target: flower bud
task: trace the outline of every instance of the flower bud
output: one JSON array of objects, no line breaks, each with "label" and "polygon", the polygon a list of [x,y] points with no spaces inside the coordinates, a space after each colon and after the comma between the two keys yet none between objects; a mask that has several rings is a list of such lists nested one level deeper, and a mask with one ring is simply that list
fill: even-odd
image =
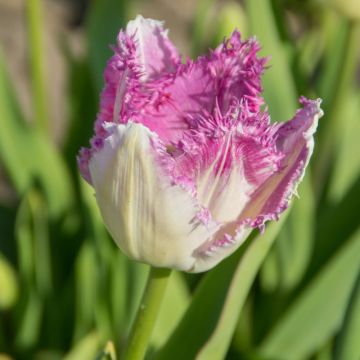
[{"label": "flower bud", "polygon": [[176,49],[169,40],[160,22],[139,17],[129,23],[125,32],[120,32],[117,45],[105,71],[105,86],[101,96],[100,110],[95,125],[95,134],[91,142],[91,148],[80,151],[79,164],[82,175],[92,184],[105,225],[122,251],[133,259],[158,267],[166,267],[191,272],[206,271],[234,252],[244,241],[253,228],[264,229],[265,221],[276,220],[287,207],[303,175],[313,150],[313,136],[321,113],[320,100],[299,99],[303,106],[288,123],[270,123],[270,117],[264,110],[260,77],[263,72],[266,60],[256,56],[260,47],[254,38],[243,42],[238,31],[208,55],[183,64]]}]

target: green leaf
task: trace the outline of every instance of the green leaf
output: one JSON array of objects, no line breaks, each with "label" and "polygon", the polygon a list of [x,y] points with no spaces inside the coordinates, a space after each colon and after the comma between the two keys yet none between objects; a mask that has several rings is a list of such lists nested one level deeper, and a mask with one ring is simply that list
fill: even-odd
[{"label": "green leaf", "polygon": [[0,52],[0,107],[1,111],[0,122],[1,131],[0,134],[0,157],[18,193],[21,194],[29,187],[34,178],[38,179],[43,187],[46,194],[51,215],[58,216],[71,206],[74,196],[70,176],[66,165],[52,143],[41,134],[30,128],[25,122],[19,110],[20,108],[13,93],[5,73],[4,66]]},{"label": "green leaf", "polygon": [[75,313],[76,315],[74,335],[74,340],[76,341],[86,335],[90,330],[94,323],[94,311],[98,289],[98,278],[97,274],[98,268],[94,249],[90,241],[85,241],[76,260],[75,268],[76,294],[76,309]]},{"label": "green leaf", "polygon": [[[33,156],[32,149],[27,146],[28,144],[26,134],[26,129],[14,100],[14,95],[11,88],[6,74],[5,67],[1,51],[0,53],[0,129],[0,159],[8,174],[18,193],[22,193],[30,184],[31,174],[29,164],[27,160]],[[23,155],[27,152],[28,158]]]},{"label": "green leaf", "polygon": [[309,356],[339,330],[344,317],[346,306],[355,280],[359,270],[358,254],[360,253],[360,231],[351,240],[345,244],[323,268],[320,272],[294,301],[288,310],[264,340],[259,349],[260,355],[271,358],[282,359],[301,359]]},{"label": "green leaf", "polygon": [[299,195],[300,199],[293,199],[293,204],[291,213],[286,223],[281,230],[279,237],[269,255],[265,263],[261,273],[261,279],[264,290],[268,292],[279,290],[283,292],[287,292],[292,289],[299,283],[307,269],[313,248],[314,234],[315,204],[310,182],[309,176],[305,176],[299,187]]},{"label": "green leaf", "polygon": [[46,205],[41,194],[34,190],[30,190],[27,195],[32,219],[33,252],[35,273],[36,288],[41,295],[46,296],[52,291],[52,268],[51,251],[50,246],[48,216]]},{"label": "green leaf", "polygon": [[96,357],[96,360],[115,360],[117,359],[115,350],[114,345],[111,341],[108,341],[105,347],[102,351],[101,354]]},{"label": "green leaf", "polygon": [[15,228],[15,237],[17,245],[17,252],[18,256],[17,260],[18,264],[21,282],[26,286],[29,287],[33,284],[35,275],[35,266],[33,256],[33,236],[31,226],[31,214],[28,202],[28,198],[24,197],[19,205],[18,210],[16,215]]},{"label": "green leaf", "polygon": [[117,33],[125,25],[126,7],[126,2],[122,0],[95,0],[91,2],[86,19],[88,43],[90,59],[90,63],[98,92],[99,92],[103,85],[103,79],[102,75],[105,67],[106,62],[110,57],[112,52],[109,45],[116,44]]},{"label": "green leaf", "polygon": [[325,119],[323,127],[319,134],[318,145],[314,155],[316,160],[314,163],[314,180],[316,192],[322,196],[327,187],[333,165],[339,147],[338,135],[343,125],[343,120],[344,108],[354,81],[356,75],[357,63],[357,56],[359,49],[360,24],[348,21],[346,35],[344,42],[344,46],[341,52],[340,62],[337,71],[332,98],[328,99],[328,103],[325,112]]},{"label": "green leaf", "polygon": [[204,360],[212,358],[219,359],[225,358],[229,346],[234,333],[239,316],[252,285],[259,269],[275,240],[278,233],[286,218],[287,214],[282,216],[281,220],[268,226],[266,233],[255,238],[246,250],[241,258],[233,276],[225,298],[224,304],[216,326],[209,339],[197,355],[197,360]]},{"label": "green leaf", "polygon": [[46,196],[50,216],[54,217],[58,217],[73,206],[74,200],[75,198],[73,186],[68,167],[60,153],[50,141],[41,134],[30,129],[28,129],[27,135],[29,149],[32,149],[32,157],[28,157],[28,161],[32,168],[33,177],[38,178]]},{"label": "green leaf", "polygon": [[338,134],[339,146],[334,167],[331,185],[329,191],[329,200],[332,202],[339,202],[356,179],[359,173],[360,165],[360,157],[354,156],[359,150],[359,144],[358,135],[360,132],[360,123],[358,115],[360,111],[360,90],[349,92],[348,97],[344,99],[343,114],[341,121],[341,126]]},{"label": "green leaf", "polygon": [[50,247],[48,235],[48,225],[46,213],[46,206],[40,194],[35,190],[30,189],[24,196],[17,213],[15,228],[15,237],[17,242],[19,271],[19,281],[21,288],[21,297],[18,306],[16,310],[19,321],[16,325],[16,345],[23,349],[27,349],[33,346],[39,337],[44,308],[44,299],[48,297],[52,290],[52,264],[50,252]]},{"label": "green leaf", "polygon": [[[204,344],[211,338],[208,347],[214,347],[221,353],[225,351],[232,337],[241,308],[249,290],[259,265],[275,238],[282,222],[270,224],[264,235],[248,240],[237,252],[225,260],[215,268],[206,274],[197,288],[191,303],[181,321],[167,342],[154,358],[158,359],[193,359]],[[239,282],[239,276],[243,277]]]},{"label": "green leaf", "polygon": [[80,183],[84,214],[84,220],[87,226],[87,235],[90,241],[89,245],[91,248],[94,274],[95,278],[93,279],[96,283],[98,293],[94,294],[95,298],[94,308],[95,322],[101,333],[106,335],[107,337],[111,335],[113,328],[113,324],[111,312],[111,304],[112,298],[110,286],[111,282],[108,265],[113,259],[113,245],[108,235],[102,222],[100,213],[96,201],[93,188],[82,179],[80,179]]},{"label": "green leaf", "polygon": [[199,55],[204,49],[210,40],[209,33],[212,33],[213,29],[210,25],[213,20],[214,14],[214,0],[201,0],[197,2],[197,7],[193,24],[191,37],[192,55],[195,56]]},{"label": "green leaf", "polygon": [[297,107],[296,101],[297,95],[288,59],[277,28],[270,1],[264,0],[246,0],[245,2],[250,28],[250,33],[257,36],[263,49],[261,53],[266,56],[272,56],[268,64],[272,67],[263,75],[264,97],[269,107],[269,111],[273,119],[277,121],[282,121],[292,117]]},{"label": "green leaf", "polygon": [[17,279],[15,271],[13,267],[7,260],[0,251],[0,310],[4,310],[8,309],[12,307],[16,301],[18,297],[18,292],[19,292]]},{"label": "green leaf", "polygon": [[63,359],[66,360],[85,360],[94,359],[99,351],[100,335],[95,331],[88,334],[77,343]]},{"label": "green leaf", "polygon": [[314,355],[313,360],[333,360],[333,356],[332,352],[333,342],[331,338],[324,346],[322,346],[315,356]]},{"label": "green leaf", "polygon": [[[301,278],[306,268],[313,241],[312,233],[313,229],[314,204],[312,200],[313,196],[310,181],[310,174],[306,175],[299,189],[300,201],[294,200],[293,209],[274,247],[271,251],[268,259],[264,264],[261,277],[263,286],[269,291],[279,288],[287,290],[295,286]],[[295,115],[297,94],[294,79],[291,71],[289,58],[285,50],[285,45],[281,38],[271,1],[261,0],[249,0],[245,1],[251,32],[257,36],[263,49],[262,54],[271,57],[270,67],[263,76],[264,96],[273,120],[282,121],[290,118]]]},{"label": "green leaf", "polygon": [[198,351],[208,338],[216,325],[229,286],[231,281],[231,277],[236,267],[239,257],[242,252],[240,248],[240,250],[225,260],[212,270],[206,274],[198,286],[190,304],[185,314],[165,345],[160,350],[155,356],[155,360],[166,360],[170,358],[173,360],[193,359]]},{"label": "green leaf", "polygon": [[360,328],[360,271],[353,290],[353,292],[349,302],[344,320],[341,331],[340,331],[335,354],[335,360],[340,360],[344,359],[349,360],[358,360],[360,356],[360,344],[359,340]]},{"label": "green leaf", "polygon": [[212,42],[215,47],[225,39],[223,38],[229,38],[234,29],[238,29],[244,39],[248,37],[248,29],[247,18],[243,8],[239,3],[233,1],[229,1],[222,6],[220,11],[217,15],[216,31],[214,38]]},{"label": "green leaf", "polygon": [[322,28],[321,28],[323,40],[325,46],[323,58],[322,74],[318,77],[317,88],[318,94],[325,100],[323,105],[325,112],[331,104],[334,99],[339,74],[342,64],[342,59],[345,48],[347,29],[346,20],[330,9],[324,9],[322,20]]},{"label": "green leaf", "polygon": [[77,164],[76,158],[81,146],[89,146],[89,140],[92,135],[94,122],[96,118],[96,113],[98,106],[98,94],[95,94],[94,83],[88,58],[80,59],[71,54],[70,50],[65,47],[65,52],[67,60],[67,65],[69,70],[67,94],[69,107],[68,111],[69,115],[69,127],[66,136],[64,148],[64,152],[67,162],[70,166],[73,173],[78,174],[79,170]]},{"label": "green leaf", "polygon": [[347,192],[339,202],[327,208],[323,209],[319,217],[318,224],[316,231],[316,241],[314,244],[314,253],[312,261],[308,270],[309,274],[315,273],[317,270],[331,255],[336,253],[337,249],[355,233],[359,227],[359,218],[357,212],[353,210],[358,207],[358,200],[360,196],[360,173],[357,179],[348,190]]},{"label": "green leaf", "polygon": [[26,3],[27,24],[28,48],[31,49],[28,54],[30,59],[31,81],[32,89],[31,93],[34,112],[34,120],[39,132],[43,132],[44,136],[47,136],[49,132],[49,118],[46,83],[46,75],[47,71],[45,59],[45,49],[44,38],[46,33],[45,31],[42,1],[40,0],[28,0]]},{"label": "green leaf", "polygon": [[17,241],[21,280],[27,286],[35,290],[43,295],[49,294],[52,288],[52,264],[48,230],[47,210],[46,205],[40,193],[31,189],[25,195],[18,211],[15,228],[16,237]]},{"label": "green leaf", "polygon": [[101,217],[99,209],[97,205],[96,199],[94,195],[94,189],[84,180],[79,175],[80,189],[83,208],[83,214],[85,219],[87,236],[94,241],[99,256],[102,262],[106,261],[110,261],[111,253],[111,244],[103,223]]},{"label": "green leaf", "polygon": [[27,350],[35,345],[40,335],[41,322],[43,313],[43,304],[41,299],[34,289],[32,289],[26,301],[24,312],[22,314],[21,319],[17,325],[17,331],[15,341],[15,346],[22,350]]}]

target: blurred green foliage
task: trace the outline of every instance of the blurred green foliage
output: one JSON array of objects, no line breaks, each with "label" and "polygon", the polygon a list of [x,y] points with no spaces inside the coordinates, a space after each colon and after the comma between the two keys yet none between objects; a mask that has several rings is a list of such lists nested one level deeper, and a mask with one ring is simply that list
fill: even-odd
[{"label": "blurred green foliage", "polygon": [[[264,80],[264,95],[273,120],[282,121],[293,116],[298,96],[322,97],[325,116],[321,119],[311,166],[299,190],[300,197],[279,223],[270,224],[264,235],[253,234],[239,251],[210,272],[202,275],[173,274],[171,278],[149,350],[149,359],[236,359],[261,360],[324,359],[355,360],[360,358],[360,225],[358,207],[360,203],[360,145],[358,138],[360,127],[360,93],[358,76],[360,43],[359,26],[356,17],[347,18],[348,11],[337,12],[325,1],[275,0],[218,1],[200,0],[197,4],[189,39],[194,56],[213,46],[236,27],[245,35],[257,35],[263,47],[262,55],[271,56]],[[7,67],[0,47],[0,155],[2,180],[15,194],[15,200],[10,204],[0,198],[0,358],[21,359],[119,359],[140,299],[148,268],[130,261],[116,248],[103,226],[91,188],[79,177],[75,159],[78,149],[89,141],[97,109],[98,94],[102,85],[102,71],[118,29],[128,22],[130,2],[115,0],[92,0],[86,16],[86,39],[89,49],[85,56],[76,56],[62,43],[68,73],[67,88],[69,125],[63,147],[56,147],[47,134],[49,126],[41,35],[45,27],[40,0],[31,0],[27,7],[27,21],[31,58],[31,80],[35,122],[27,121],[7,73]]]}]

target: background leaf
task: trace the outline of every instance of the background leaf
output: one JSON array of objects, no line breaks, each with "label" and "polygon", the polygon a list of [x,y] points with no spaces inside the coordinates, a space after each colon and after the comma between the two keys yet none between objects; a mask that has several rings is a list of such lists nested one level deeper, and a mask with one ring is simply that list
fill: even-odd
[{"label": "background leaf", "polygon": [[297,298],[279,322],[265,339],[260,347],[260,354],[269,358],[286,359],[299,359],[308,357],[331,336],[338,331],[342,323],[349,297],[359,271],[358,255],[360,250],[360,235],[358,231],[349,242],[345,244],[339,253],[326,264],[318,275],[314,278]]}]

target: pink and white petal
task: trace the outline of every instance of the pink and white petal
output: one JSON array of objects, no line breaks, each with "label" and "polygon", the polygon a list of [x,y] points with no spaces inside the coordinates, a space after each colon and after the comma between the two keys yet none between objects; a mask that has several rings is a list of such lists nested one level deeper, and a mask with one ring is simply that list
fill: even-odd
[{"label": "pink and white petal", "polygon": [[140,64],[143,70],[143,75],[141,78],[142,81],[152,80],[159,77],[165,73],[174,72],[181,61],[180,56],[176,48],[168,38],[168,30],[163,29],[163,22],[158,21],[151,19],[146,19],[139,15],[127,24],[126,31],[127,35],[133,38],[136,46],[136,54],[138,63]]},{"label": "pink and white petal", "polygon": [[218,230],[210,239],[194,251],[194,255],[196,258],[193,268],[189,272],[195,273],[207,271],[235,252],[245,241],[253,229],[253,228],[247,225],[235,226],[235,223],[232,223],[234,236],[231,236],[222,229]]},{"label": "pink and white petal", "polygon": [[197,160],[198,164],[194,174],[195,178],[197,193],[197,198],[199,202],[203,207],[208,209],[213,219],[220,223],[229,222],[236,220],[238,216],[246,205],[249,200],[253,187],[247,180],[244,173],[243,162],[236,157],[233,130],[216,141],[208,140],[209,144],[203,146]]},{"label": "pink and white petal", "polygon": [[191,126],[191,121],[197,121],[201,115],[214,114],[217,109],[224,115],[229,111],[230,107],[234,102],[238,104],[246,102],[249,111],[255,113],[259,111],[263,101],[261,94],[262,89],[260,78],[263,71],[266,59],[257,57],[257,52],[260,48],[256,40],[252,39],[245,41],[241,41],[239,32],[235,31],[229,40],[220,46],[208,56],[199,57],[196,61],[179,66],[176,75],[162,86],[157,83],[149,84],[153,93],[153,100],[146,106],[135,121],[141,122],[159,134],[164,141],[171,142],[177,142],[181,137],[183,132]]},{"label": "pink and white petal", "polygon": [[291,198],[296,192],[297,186],[303,177],[310,158],[313,152],[314,142],[313,136],[316,130],[319,118],[324,114],[320,108],[320,100],[313,101],[302,98],[300,101],[304,107],[298,111],[293,119],[283,124],[278,128],[276,142],[277,149],[284,155],[281,161],[280,169],[274,173],[254,192],[248,205],[238,219],[239,223],[246,222],[254,226],[263,226],[265,221],[277,219],[280,213],[284,211],[288,206]]},{"label": "pink and white petal", "polygon": [[135,116],[134,121],[141,123],[153,130],[167,143],[175,143],[181,139],[183,132],[191,127],[193,122],[198,120],[200,116],[214,115],[215,111],[219,110],[224,115],[234,103],[246,102],[249,111],[254,113],[258,112],[262,104],[260,75],[263,71],[266,59],[259,59],[256,54],[259,49],[257,42],[253,39],[241,42],[239,32],[234,32],[231,38],[219,47],[208,56],[203,56],[194,61],[189,61],[185,64],[178,64],[176,73],[165,75],[156,81],[150,81],[146,83],[147,91],[152,93],[151,99],[142,109],[140,113]]},{"label": "pink and white petal", "polygon": [[235,221],[250,199],[250,194],[253,189],[252,185],[247,182],[241,165],[234,165],[232,169],[225,175],[219,176],[210,169],[197,178],[198,192],[198,199],[201,205],[207,208],[214,219],[220,223]]},{"label": "pink and white petal", "polygon": [[[129,57],[124,54],[115,53],[109,60],[107,63],[104,74],[104,78],[105,84],[100,96],[100,106],[94,126],[94,135],[91,141],[91,145],[95,144],[98,140],[104,139],[107,135],[105,128],[108,123],[119,122],[121,109],[121,105],[127,85],[128,77],[132,75],[127,65]],[[91,184],[92,182],[89,170],[89,162],[93,152],[97,150],[92,145],[90,149],[83,148],[78,155],[78,161],[81,173],[84,179]]]},{"label": "pink and white petal", "polygon": [[162,169],[157,165],[156,156],[152,143],[157,140],[157,136],[142,125],[130,123],[123,125],[111,125],[108,129],[110,135],[105,141],[103,148],[94,154],[90,162],[90,170],[98,204],[105,224],[118,246],[131,258],[159,267],[165,267],[188,271],[192,270],[196,261],[194,251],[217,231],[218,225],[212,222],[205,225],[196,218],[200,208],[189,193],[178,186],[171,186],[170,179],[162,174]]},{"label": "pink and white petal", "polygon": [[312,153],[314,144],[313,135],[316,130],[318,119],[323,115],[320,106],[320,100],[313,101],[302,98],[303,109],[299,110],[293,119],[279,127],[277,133],[277,142],[278,152],[282,151],[285,155],[281,161],[283,167],[269,176],[267,180],[260,185],[251,196],[247,205],[236,220],[225,223],[219,229],[210,239],[199,247],[195,252],[197,259],[193,272],[203,271],[214,266],[223,259],[233,253],[244,241],[255,226],[262,229],[266,220],[276,220],[280,214],[287,208],[290,200],[303,176]]},{"label": "pink and white petal", "polygon": [[134,117],[134,121],[141,123],[158,134],[161,139],[166,143],[178,142],[183,136],[183,132],[189,128],[189,124],[193,116],[207,112],[211,113],[214,107],[216,94],[215,87],[215,83],[207,67],[207,60],[204,58],[200,58],[196,61],[180,65],[176,74],[164,79],[163,83],[149,83],[149,90],[152,94],[152,99],[142,110],[139,114]]},{"label": "pink and white petal", "polygon": [[[247,136],[242,133],[238,134],[236,131],[232,136],[231,143],[228,151],[223,144],[218,150],[215,161],[209,166],[207,166],[205,172],[199,172],[198,181],[198,194],[200,203],[208,208],[215,220],[222,222],[232,222],[237,220],[239,216],[253,199],[254,192],[266,182],[278,169],[283,155],[271,146],[263,144],[259,140]],[[203,186],[204,178],[207,183],[206,187]],[[207,199],[205,204],[203,199]]]},{"label": "pink and white petal", "polygon": [[261,95],[262,89],[261,81],[260,77],[263,73],[267,58],[259,58],[256,53],[260,50],[260,46],[255,38],[251,38],[245,41],[241,40],[240,34],[236,29],[229,39],[222,44],[211,54],[209,66],[217,82],[217,88],[219,104],[222,112],[226,112],[234,99],[238,101],[246,100],[251,111],[255,113],[259,111],[260,107],[263,103],[263,99]]},{"label": "pink and white petal", "polygon": [[[174,183],[181,184],[193,190],[200,205],[208,210],[213,218],[220,223],[236,221],[247,204],[251,200],[251,196],[258,187],[278,169],[282,154],[275,149],[273,143],[264,141],[264,130],[246,132],[243,127],[234,126],[226,131],[226,133],[216,136],[211,132],[220,130],[212,127],[212,123],[205,128],[205,123],[203,129],[194,136],[189,136],[183,139],[181,153],[170,156],[167,152],[163,158],[163,163]],[[270,129],[269,133],[273,134],[273,129]]]}]

